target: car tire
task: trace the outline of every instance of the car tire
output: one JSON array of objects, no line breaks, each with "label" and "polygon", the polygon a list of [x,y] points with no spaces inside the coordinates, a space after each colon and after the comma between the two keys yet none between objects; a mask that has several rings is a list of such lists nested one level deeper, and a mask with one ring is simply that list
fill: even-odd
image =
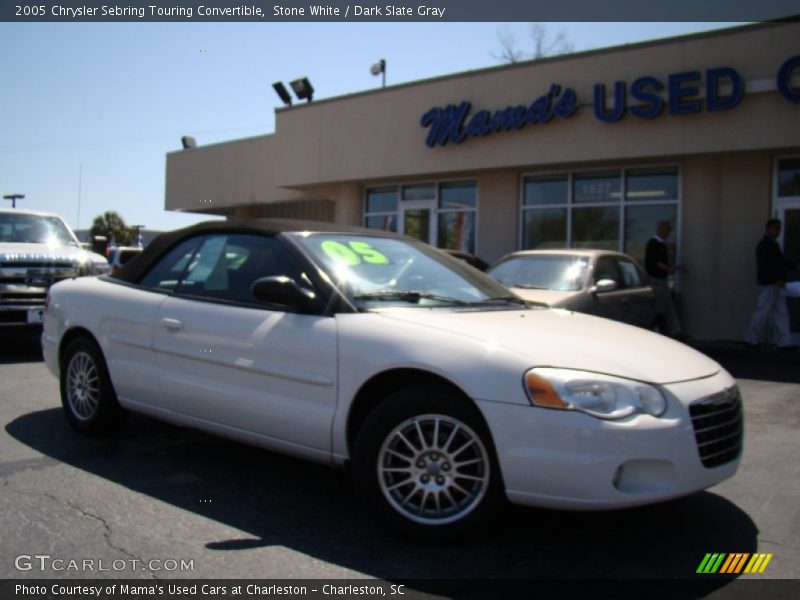
[{"label": "car tire", "polygon": [[127,411],[119,405],[102,353],[94,342],[86,338],[79,338],[70,342],[64,353],[60,371],[60,385],[62,405],[70,425],[77,430],[88,435],[104,435],[117,431],[127,416]]},{"label": "car tire", "polygon": [[369,415],[359,430],[354,446],[351,468],[356,493],[376,517],[402,536],[422,541],[437,541],[461,537],[487,518],[502,498],[501,478],[490,434],[478,410],[467,400],[446,389],[420,386],[394,392],[384,399]]}]

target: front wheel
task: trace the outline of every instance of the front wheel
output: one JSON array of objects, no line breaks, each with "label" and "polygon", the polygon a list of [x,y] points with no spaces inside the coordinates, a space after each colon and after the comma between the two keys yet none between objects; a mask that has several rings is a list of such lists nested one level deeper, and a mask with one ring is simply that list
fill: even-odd
[{"label": "front wheel", "polygon": [[110,433],[120,426],[127,414],[119,404],[111,382],[103,356],[98,347],[90,339],[78,338],[70,343],[65,351],[60,371],[60,384],[62,404],[68,421],[74,428],[83,433],[97,435]]},{"label": "front wheel", "polygon": [[414,387],[390,395],[369,416],[358,433],[353,454],[353,473],[356,490],[379,519],[402,534],[419,539],[434,540],[457,536],[471,529],[487,516],[493,504],[498,500],[499,474],[489,434],[480,416],[472,405],[448,392]]}]

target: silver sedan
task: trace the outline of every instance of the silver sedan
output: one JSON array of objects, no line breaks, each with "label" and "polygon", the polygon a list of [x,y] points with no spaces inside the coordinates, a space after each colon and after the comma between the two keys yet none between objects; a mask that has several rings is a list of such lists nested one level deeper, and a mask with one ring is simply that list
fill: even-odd
[{"label": "silver sedan", "polygon": [[565,249],[561,250],[535,250],[515,252],[506,256],[489,270],[489,274],[526,300],[551,306],[594,315],[648,328],[659,329],[662,318],[656,311],[654,293],[647,275],[639,264],[628,255],[606,250]]}]

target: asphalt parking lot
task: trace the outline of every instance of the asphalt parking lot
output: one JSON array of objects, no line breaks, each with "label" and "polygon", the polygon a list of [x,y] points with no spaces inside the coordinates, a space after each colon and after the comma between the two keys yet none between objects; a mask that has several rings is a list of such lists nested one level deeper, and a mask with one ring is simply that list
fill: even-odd
[{"label": "asphalt parking lot", "polygon": [[[701,345],[702,349],[721,361],[738,380],[745,402],[746,427],[744,460],[736,477],[708,491],[657,506],[607,513],[575,513],[510,507],[471,540],[452,545],[422,546],[401,541],[377,525],[360,509],[344,473],[134,415],[116,439],[87,439],[71,431],[61,413],[57,383],[41,360],[37,335],[0,330],[0,579],[83,578],[373,578],[386,581],[416,580],[415,589],[441,597],[456,597],[467,581],[594,579],[611,580],[703,580],[696,597],[750,597],[734,576],[698,576],[695,571],[706,553],[773,553],[772,559],[763,575],[742,575],[741,579],[800,579],[800,434],[800,355],[746,350],[730,344]],[[103,560],[125,568],[104,571],[60,569],[34,562],[29,570],[21,556]],[[192,570],[168,569],[172,562],[191,561]]]}]

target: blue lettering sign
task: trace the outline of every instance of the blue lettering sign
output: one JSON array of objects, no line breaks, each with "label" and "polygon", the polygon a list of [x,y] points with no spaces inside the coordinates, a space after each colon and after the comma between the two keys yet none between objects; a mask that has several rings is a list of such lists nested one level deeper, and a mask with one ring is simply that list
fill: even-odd
[{"label": "blue lettering sign", "polygon": [[555,115],[561,118],[570,118],[578,109],[577,97],[575,92],[572,88],[567,88],[556,102],[553,111]]},{"label": "blue lettering sign", "polygon": [[660,80],[646,75],[635,80],[631,86],[631,95],[633,99],[637,100],[641,103],[630,108],[630,113],[639,118],[648,119],[656,117],[661,114],[664,106],[664,100],[657,94],[665,88]]},{"label": "blue lettering sign", "polygon": [[[727,110],[736,106],[740,103],[744,93],[744,80],[738,72],[731,68],[725,67],[709,69],[706,74],[706,97],[707,109],[710,111]],[[725,97],[721,97],[719,89],[720,83],[727,80],[731,85],[731,92]]]},{"label": "blue lettering sign", "polygon": [[[629,112],[637,118],[652,119],[659,116],[667,106],[670,115],[683,115],[701,112],[704,108],[710,112],[732,109],[741,104],[745,91],[745,81],[739,72],[729,67],[718,67],[705,70],[705,81],[700,71],[689,71],[669,74],[665,85],[663,81],[651,76],[638,77],[630,86],[630,106],[626,81],[615,81],[613,89],[613,97],[608,99],[605,84],[600,83],[593,85],[594,115],[598,120],[609,123],[619,121]],[[425,143],[431,147],[462,143],[466,139],[520,129],[528,125],[545,124],[557,117],[566,119],[574,115],[580,106],[575,91],[553,83],[548,91],[528,105],[514,105],[495,111],[480,110],[468,117],[472,105],[465,101],[459,104],[432,108],[421,117],[421,126],[429,128]],[[800,103],[800,87],[792,84],[792,78],[800,69],[800,54],[786,60],[779,69],[776,82],[779,93],[792,103]],[[704,85],[705,98],[700,96]]]},{"label": "blue lettering sign", "polygon": [[433,148],[436,144],[443,146],[449,141],[458,144],[464,140],[467,134],[463,129],[463,122],[471,106],[469,102],[464,101],[459,106],[449,105],[445,108],[432,108],[421,117],[421,126],[430,128],[425,144]]},{"label": "blue lettering sign", "polygon": [[673,74],[668,76],[669,104],[669,111],[670,115],[689,114],[701,111],[702,106],[699,100],[690,101],[686,99],[696,97],[699,92],[699,87],[693,84],[699,80],[701,76],[700,72],[696,71],[691,71]]},{"label": "blue lettering sign", "polygon": [[596,118],[605,122],[616,122],[624,116],[626,109],[626,91],[624,82],[619,81],[614,84],[614,95],[613,106],[611,110],[606,109],[606,101],[605,86],[597,83],[594,87],[594,110]]},{"label": "blue lettering sign", "polygon": [[420,126],[429,128],[425,143],[430,147],[443,146],[448,143],[459,144],[468,138],[485,136],[490,134],[521,129],[527,125],[544,124],[556,117],[570,118],[579,108],[574,90],[567,88],[562,90],[560,85],[552,84],[548,92],[535,100],[529,106],[521,105],[511,106],[492,112],[480,110],[467,119],[472,104],[465,101],[456,106],[451,104],[443,108],[434,106],[421,117]]},{"label": "blue lettering sign", "polygon": [[779,71],[777,78],[777,86],[781,95],[788,100],[795,103],[800,103],[800,89],[791,88],[791,78],[793,74],[800,66],[800,55],[797,55],[784,62]]}]

